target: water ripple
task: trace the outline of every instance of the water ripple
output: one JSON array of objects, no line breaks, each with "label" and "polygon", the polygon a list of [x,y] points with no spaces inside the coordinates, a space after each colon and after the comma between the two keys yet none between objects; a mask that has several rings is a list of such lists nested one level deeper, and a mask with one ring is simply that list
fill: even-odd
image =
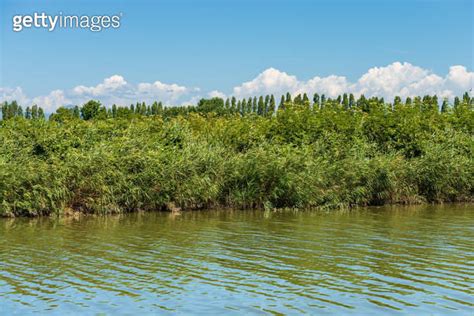
[{"label": "water ripple", "polygon": [[187,314],[225,313],[230,314],[376,314],[471,314],[474,310],[474,252],[472,248],[474,237],[474,208],[469,206],[363,209],[347,212],[283,212],[215,211],[184,213],[180,217],[161,213],[135,214],[118,216],[51,219],[0,219],[0,314],[29,314],[40,313],[61,314],[90,313],[123,314],[164,314],[176,312]]}]

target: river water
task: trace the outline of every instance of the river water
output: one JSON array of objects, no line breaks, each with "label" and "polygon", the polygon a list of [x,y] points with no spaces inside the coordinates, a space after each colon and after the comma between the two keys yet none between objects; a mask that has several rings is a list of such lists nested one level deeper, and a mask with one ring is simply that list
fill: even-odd
[{"label": "river water", "polygon": [[174,215],[167,213],[142,213],[103,217],[14,219],[0,219],[0,315],[44,313],[63,315],[70,314],[164,314],[177,312],[181,314],[364,314],[440,314],[474,314],[474,205],[458,205],[454,206],[392,207],[326,212],[317,211],[283,212],[253,211],[200,211]]}]

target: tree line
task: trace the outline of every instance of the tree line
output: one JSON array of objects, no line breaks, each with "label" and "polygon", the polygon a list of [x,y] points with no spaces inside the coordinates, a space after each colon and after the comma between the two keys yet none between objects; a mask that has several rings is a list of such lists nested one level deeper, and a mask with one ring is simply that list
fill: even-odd
[{"label": "tree line", "polygon": [[[306,93],[300,94],[294,97],[289,92],[281,96],[277,106],[274,95],[244,98],[238,100],[234,97],[224,99],[217,97],[209,99],[200,99],[197,105],[181,106],[164,106],[162,102],[154,102],[148,105],[144,102],[138,102],[129,106],[118,106],[114,104],[108,108],[95,100],[90,100],[81,106],[65,107],[59,107],[48,119],[55,121],[63,121],[75,118],[84,120],[114,118],[124,118],[138,116],[153,116],[174,117],[180,115],[186,115],[190,113],[214,113],[218,115],[233,114],[247,115],[252,114],[262,116],[273,116],[279,111],[284,110],[289,105],[303,106],[316,111],[328,106],[338,106],[347,110],[359,109],[368,113],[372,109],[383,107],[391,111],[402,105],[417,106],[425,110],[437,110],[443,113],[456,108],[463,104],[472,106],[474,100],[467,91],[462,97],[455,96],[452,104],[445,98],[441,103],[438,97],[429,95],[412,97],[407,97],[404,101],[397,95],[392,102],[386,103],[383,97],[373,97],[367,98],[362,94],[357,100],[352,93],[345,93],[334,98],[327,97],[323,94],[314,93],[311,101]],[[45,119],[45,111],[37,105],[29,106],[24,110],[16,101],[1,103],[2,120],[6,120],[16,117],[23,117],[27,119]]]}]

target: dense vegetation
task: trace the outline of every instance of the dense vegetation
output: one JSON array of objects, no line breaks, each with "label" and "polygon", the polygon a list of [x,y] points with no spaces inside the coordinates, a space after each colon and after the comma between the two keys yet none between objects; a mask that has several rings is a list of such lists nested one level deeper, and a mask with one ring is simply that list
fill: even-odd
[{"label": "dense vegetation", "polygon": [[106,108],[96,101],[90,101],[81,107],[61,108],[47,119],[38,107],[23,109],[15,102],[3,104],[0,130],[0,215],[8,216],[64,213],[71,210],[95,213],[124,212],[142,210],[192,209],[218,207],[253,208],[312,207],[333,208],[394,203],[474,201],[474,117],[473,100],[466,94],[449,105],[446,100],[439,106],[437,97],[427,96],[387,103],[382,99],[361,97],[357,100],[350,94],[331,99],[315,94],[311,101],[306,95],[293,98],[288,94],[276,105],[275,98],[271,96],[242,100],[202,99],[197,106],[181,107],[164,107],[159,103]]}]

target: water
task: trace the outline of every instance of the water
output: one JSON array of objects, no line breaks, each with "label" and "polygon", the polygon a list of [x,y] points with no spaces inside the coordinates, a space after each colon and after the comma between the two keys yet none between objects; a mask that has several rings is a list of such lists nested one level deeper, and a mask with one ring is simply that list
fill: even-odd
[{"label": "water", "polygon": [[163,314],[177,312],[184,314],[331,314],[470,314],[474,314],[474,206],[460,206],[362,209],[348,212],[318,212],[208,211],[184,213],[176,216],[165,213],[151,213],[104,217],[15,219],[0,219],[0,314],[30,314],[34,313],[67,314]]}]

